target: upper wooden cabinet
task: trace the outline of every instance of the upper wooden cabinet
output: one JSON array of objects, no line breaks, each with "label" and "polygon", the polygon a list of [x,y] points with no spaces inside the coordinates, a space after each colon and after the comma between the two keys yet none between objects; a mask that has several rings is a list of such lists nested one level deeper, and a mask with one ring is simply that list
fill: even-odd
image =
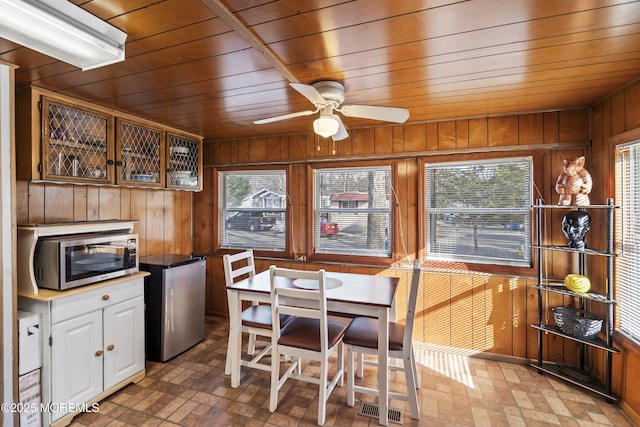
[{"label": "upper wooden cabinet", "polygon": [[31,87],[17,90],[17,116],[16,137],[17,179],[62,182],[105,184],[131,186],[165,188],[200,191],[202,187],[202,138],[148,121],[40,89]]},{"label": "upper wooden cabinet", "polygon": [[34,90],[17,91],[16,156],[17,162],[16,175],[18,179],[31,180],[114,183],[114,159],[113,116],[103,111],[93,109],[86,105],[77,104],[43,95]]},{"label": "upper wooden cabinet", "polygon": [[117,172],[116,181],[121,184],[132,185],[157,186],[163,187],[165,182],[165,155],[165,133],[161,128],[139,124],[133,121],[117,118],[116,123],[116,168]]},{"label": "upper wooden cabinet", "polygon": [[42,134],[42,163],[40,168],[44,179],[71,178],[79,180],[92,179],[103,181],[108,181],[108,162],[112,162],[113,145],[107,138],[111,126],[112,118],[105,114],[82,108],[77,108],[69,104],[49,99],[43,97],[42,104],[43,115]]},{"label": "upper wooden cabinet", "polygon": [[167,167],[167,187],[197,190],[201,189],[202,175],[202,141],[186,135],[168,132],[167,135]]}]

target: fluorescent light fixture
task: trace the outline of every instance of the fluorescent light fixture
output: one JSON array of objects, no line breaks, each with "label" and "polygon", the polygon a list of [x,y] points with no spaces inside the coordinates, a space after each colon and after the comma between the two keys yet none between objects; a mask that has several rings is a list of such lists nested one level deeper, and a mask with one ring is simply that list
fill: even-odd
[{"label": "fluorescent light fixture", "polygon": [[127,34],[70,2],[66,0],[0,0],[0,37],[4,38],[57,59],[79,67],[84,71],[122,61],[125,57],[125,43]]},{"label": "fluorescent light fixture", "polygon": [[326,138],[334,135],[339,131],[340,122],[335,118],[333,114],[328,115],[321,115],[318,119],[314,120],[313,125],[314,132],[319,135]]}]

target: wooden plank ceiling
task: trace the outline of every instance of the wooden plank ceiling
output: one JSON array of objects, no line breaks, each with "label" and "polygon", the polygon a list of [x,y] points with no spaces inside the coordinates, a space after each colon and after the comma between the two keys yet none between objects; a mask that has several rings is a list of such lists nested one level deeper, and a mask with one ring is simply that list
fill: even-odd
[{"label": "wooden plank ceiling", "polygon": [[[410,110],[410,122],[589,106],[640,76],[640,1],[591,0],[569,1],[545,0],[404,0],[400,1],[380,0],[225,0],[221,2],[272,52],[301,83],[330,79],[345,82],[346,103],[405,107]],[[204,136],[206,140],[236,138],[310,131],[314,117],[304,117],[263,125],[252,125],[253,120],[314,108],[304,97],[288,86],[289,81],[262,55],[200,0],[74,0],[78,5],[128,33],[125,62],[85,72],[0,38],[0,59],[18,65],[16,80],[18,85],[35,85],[130,113]],[[349,118],[342,118],[347,127],[378,125],[384,122]]]}]

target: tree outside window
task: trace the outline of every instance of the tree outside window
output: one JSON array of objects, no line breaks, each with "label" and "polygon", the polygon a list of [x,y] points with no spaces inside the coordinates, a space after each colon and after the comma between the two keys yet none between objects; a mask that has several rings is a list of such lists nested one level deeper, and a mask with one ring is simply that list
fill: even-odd
[{"label": "tree outside window", "polygon": [[389,229],[391,229],[391,169],[389,165],[381,167],[315,169],[314,174],[314,229],[315,253],[339,254],[380,257],[391,257]]},{"label": "tree outside window", "polygon": [[427,260],[436,260],[523,266],[530,266],[530,243],[532,163],[531,158],[510,158],[467,162],[445,163],[426,163],[425,168],[425,235]]}]

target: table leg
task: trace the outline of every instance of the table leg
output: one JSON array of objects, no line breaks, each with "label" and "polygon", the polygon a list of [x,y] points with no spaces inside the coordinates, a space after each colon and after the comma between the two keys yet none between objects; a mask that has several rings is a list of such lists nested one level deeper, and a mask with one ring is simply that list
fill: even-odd
[{"label": "table leg", "polygon": [[237,292],[227,290],[227,294],[229,303],[229,331],[227,357],[225,368],[225,374],[231,374],[231,388],[238,388],[240,380],[240,366],[241,344],[241,301]]},{"label": "table leg", "polygon": [[388,365],[389,351],[388,344],[384,345],[380,343],[389,343],[389,332],[388,328],[389,318],[389,309],[379,309],[379,318],[378,355],[378,374],[379,396],[379,425],[388,425]]}]

